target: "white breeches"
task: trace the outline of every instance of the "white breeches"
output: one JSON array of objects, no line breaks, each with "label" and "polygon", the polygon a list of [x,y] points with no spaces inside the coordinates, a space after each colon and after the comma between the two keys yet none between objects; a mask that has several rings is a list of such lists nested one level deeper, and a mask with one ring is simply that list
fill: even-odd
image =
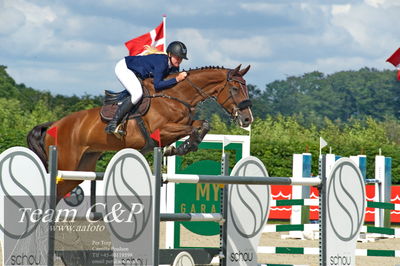
[{"label": "white breeches", "polygon": [[131,101],[134,105],[135,104],[142,98],[143,93],[141,84],[139,80],[134,73],[129,69],[128,69],[124,58],[123,58],[116,64],[115,69],[115,73],[117,77],[121,83],[127,90],[130,93],[131,97]]}]

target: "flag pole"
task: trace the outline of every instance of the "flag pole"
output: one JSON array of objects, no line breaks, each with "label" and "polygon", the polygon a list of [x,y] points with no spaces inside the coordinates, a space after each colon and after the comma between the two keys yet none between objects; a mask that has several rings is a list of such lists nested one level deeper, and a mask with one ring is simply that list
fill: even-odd
[{"label": "flag pole", "polygon": [[166,52],[166,46],[167,42],[166,37],[166,14],[164,14],[163,17],[163,28],[164,44],[164,52]]},{"label": "flag pole", "polygon": [[319,151],[319,155],[321,158],[322,151],[322,147],[323,149],[326,145],[327,146],[328,143],[321,137],[320,137],[319,141],[320,140]]},{"label": "flag pole", "polygon": [[250,138],[249,145],[249,149],[251,153],[251,125],[248,127],[250,127],[249,130],[249,140]]},{"label": "flag pole", "polygon": [[[166,38],[166,14],[163,14],[163,32],[164,42],[163,49],[164,51],[162,52],[166,53],[166,43],[167,45]],[[168,165],[167,164],[167,158],[168,157],[164,156],[164,166]],[[166,193],[166,197],[167,199],[167,195]],[[161,148],[161,145],[160,146]],[[165,149],[164,150],[165,152]]]},{"label": "flag pole", "polygon": [[225,136],[223,136],[222,145],[222,158],[224,156],[225,152]]},{"label": "flag pole", "polygon": [[249,125],[249,126],[245,128],[246,127],[243,127],[241,128],[249,132],[249,136],[248,134],[250,140],[249,143],[249,148],[251,151],[251,125]]}]

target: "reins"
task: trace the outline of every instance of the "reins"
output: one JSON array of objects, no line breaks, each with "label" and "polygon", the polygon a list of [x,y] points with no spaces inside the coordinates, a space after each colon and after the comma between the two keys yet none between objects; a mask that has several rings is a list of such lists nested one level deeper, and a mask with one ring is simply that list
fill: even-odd
[{"label": "reins", "polygon": [[194,84],[189,78],[189,76],[187,76],[185,80],[194,88],[195,88],[198,93],[203,97],[204,97],[203,101],[204,100],[208,98],[213,96],[209,95],[203,91],[203,89]]},{"label": "reins", "polygon": [[189,109],[190,113],[192,111],[192,107],[193,108],[196,106],[193,106],[186,102],[176,97],[171,96],[163,94],[152,94],[154,95],[143,96],[143,98],[165,98],[177,101],[179,102]]},{"label": "reins", "polygon": [[[203,101],[209,98],[217,99],[220,94],[226,87],[229,81],[235,81],[239,83],[241,90],[246,91],[243,87],[246,84],[241,80],[231,77],[231,70],[227,73],[227,77],[223,86],[217,91],[216,96],[210,95],[204,91],[201,87],[197,86],[194,82],[190,80],[188,75],[185,80],[188,82],[191,87],[195,89],[197,93],[201,96]],[[224,106],[228,100],[232,99],[235,104],[238,108],[234,108],[241,110],[251,106],[252,104],[250,98],[237,103],[231,89],[229,92],[229,96],[219,105]],[[195,107],[187,102],[180,99],[176,97],[163,94],[152,94],[154,95],[144,96],[144,98],[165,98],[177,101],[182,104],[189,109],[190,114]],[[233,113],[230,114],[234,117]]]}]

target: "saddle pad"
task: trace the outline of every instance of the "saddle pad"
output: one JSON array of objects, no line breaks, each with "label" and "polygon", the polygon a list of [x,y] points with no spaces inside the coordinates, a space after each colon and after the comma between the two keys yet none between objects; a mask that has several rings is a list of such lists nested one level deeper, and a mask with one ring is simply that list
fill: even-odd
[{"label": "saddle pad", "polygon": [[[146,87],[143,87],[143,96],[142,98],[135,106],[131,111],[129,115],[128,119],[133,119],[137,117],[142,116],[146,114],[150,106],[150,103],[149,92]],[[111,103],[104,103],[100,110],[100,115],[102,120],[106,122],[111,121],[114,116],[114,115],[118,108],[118,101]]]}]

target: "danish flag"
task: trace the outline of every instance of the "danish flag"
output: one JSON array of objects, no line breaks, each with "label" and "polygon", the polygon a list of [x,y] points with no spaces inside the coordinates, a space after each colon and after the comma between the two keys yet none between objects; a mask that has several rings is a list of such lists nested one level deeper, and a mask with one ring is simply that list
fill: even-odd
[{"label": "danish flag", "polygon": [[392,64],[396,67],[398,71],[397,75],[397,79],[400,80],[400,48],[398,48],[386,61]]},{"label": "danish flag", "polygon": [[131,40],[126,42],[125,45],[129,51],[129,55],[132,56],[139,55],[143,55],[146,51],[146,47],[144,46],[149,46],[155,48],[160,51],[164,51],[165,45],[165,15],[164,18],[161,24],[159,25],[154,29],[149,32],[142,35]]}]

